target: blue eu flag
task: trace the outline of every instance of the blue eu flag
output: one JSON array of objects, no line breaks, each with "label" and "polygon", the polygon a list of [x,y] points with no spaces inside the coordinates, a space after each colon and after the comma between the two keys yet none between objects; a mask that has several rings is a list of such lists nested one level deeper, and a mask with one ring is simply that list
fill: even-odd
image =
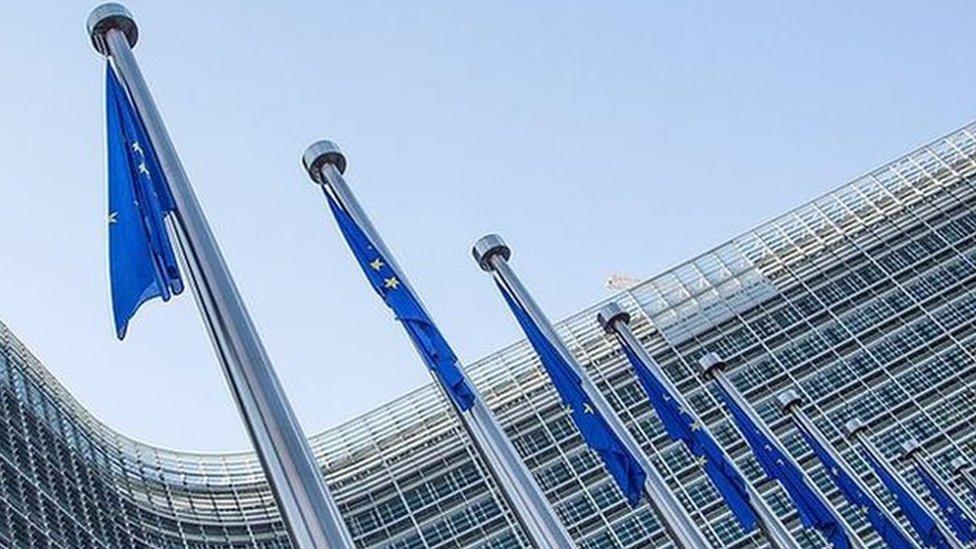
[{"label": "blue eu flag", "polygon": [[593,405],[583,389],[580,378],[525,311],[503,287],[498,285],[502,294],[539,357],[563,403],[570,408],[572,419],[588,446],[596,452],[630,504],[635,506],[642,497],[646,474],[640,464]]},{"label": "blue eu flag", "polygon": [[855,479],[848,475],[845,469],[840,466],[827,449],[822,446],[819,441],[804,430],[800,429],[801,434],[821,462],[823,466],[850,504],[865,514],[868,521],[879,535],[891,549],[913,549],[915,545],[889,518],[868,494],[863,491]]},{"label": "blue eu flag", "polygon": [[114,320],[118,337],[123,339],[130,319],[142,303],[157,296],[166,301],[173,295],[182,292],[183,286],[175,256],[165,228],[164,216],[176,208],[155,154],[141,121],[126,92],[109,65],[106,76],[109,195],[109,244],[111,288]]},{"label": "blue eu flag", "polygon": [[463,411],[469,410],[475,402],[475,395],[466,382],[460,370],[456,356],[436,326],[423,309],[418,300],[402,282],[402,278],[374,246],[362,229],[349,214],[329,193],[325,192],[329,206],[346,241],[371,284],[404,327],[429,368],[433,371],[456,405]]},{"label": "blue eu flag", "polygon": [[755,424],[747,413],[718,385],[720,392],[727,407],[766,475],[777,480],[788,493],[796,508],[802,523],[807,527],[817,528],[836,548],[850,548],[850,543],[842,526],[832,512],[812,490],[805,480],[802,472],[792,458],[784,454],[776,444]]},{"label": "blue eu flag", "polygon": [[692,453],[703,461],[704,470],[724,499],[743,529],[750,531],[756,527],[756,520],[749,502],[750,498],[745,480],[732,464],[716,442],[702,426],[701,422],[679,403],[677,399],[658,379],[650,369],[625,343],[622,347],[649,399],[670,438],[674,440],[683,442]]},{"label": "blue eu flag", "polygon": [[976,541],[976,527],[964,510],[958,506],[951,495],[945,492],[942,487],[935,479],[931,477],[926,469],[922,467],[916,467],[916,471],[933,498],[936,502],[947,521],[959,540],[965,542],[971,542]]},{"label": "blue eu flag", "polygon": [[891,494],[909,522],[922,539],[926,545],[938,548],[949,548],[950,546],[939,528],[935,517],[922,507],[916,499],[912,497],[908,489],[874,458],[870,452],[864,451],[862,454],[886,488]]}]

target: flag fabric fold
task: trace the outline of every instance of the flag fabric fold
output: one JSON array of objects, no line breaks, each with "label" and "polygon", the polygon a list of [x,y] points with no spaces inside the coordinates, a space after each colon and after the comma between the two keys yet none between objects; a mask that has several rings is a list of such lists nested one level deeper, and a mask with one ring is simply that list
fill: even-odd
[{"label": "flag fabric fold", "polygon": [[130,320],[142,303],[156,297],[166,301],[183,290],[181,275],[165,225],[165,216],[176,208],[155,153],[137,112],[110,65],[107,65],[106,95],[109,197],[109,264],[113,313],[117,336],[124,338]]},{"label": "flag fabric fold", "polygon": [[783,453],[775,442],[769,439],[750,417],[720,385],[716,385],[719,389],[723,399],[734,420],[753,452],[762,469],[767,476],[777,480],[788,493],[798,512],[801,522],[804,526],[817,529],[837,548],[848,548],[850,544],[844,529],[836,517],[812,489],[806,481],[801,470],[791,457]]},{"label": "flag fabric fold", "polygon": [[912,526],[926,545],[942,549],[951,547],[938,526],[936,518],[913,497],[906,486],[891,474],[886,467],[879,463],[869,451],[862,451],[861,454],[871,467],[882,483],[889,492]]},{"label": "flag fabric fold", "polygon": [[588,446],[596,452],[630,504],[635,506],[642,498],[646,474],[637,459],[627,448],[593,404],[583,388],[581,379],[517,301],[500,283],[499,289],[541,361],[564,405],[569,407],[571,417]]},{"label": "flag fabric fold", "polygon": [[751,531],[756,527],[756,519],[750,504],[746,481],[736,469],[727,456],[708,432],[703,429],[699,419],[681,405],[678,400],[639,357],[624,343],[622,347],[649,399],[670,438],[684,443],[691,453],[702,461],[704,470],[721,495],[744,530]]},{"label": "flag fabric fold", "polygon": [[818,440],[803,429],[798,429],[807,443],[811,447],[832,480],[851,505],[865,515],[868,521],[879,535],[891,549],[913,549],[915,545],[910,538],[906,537],[867,493],[863,491],[859,485],[834,458],[831,454]]},{"label": "flag fabric fold", "polygon": [[954,500],[929,473],[926,468],[917,466],[915,470],[937,504],[946,520],[959,540],[965,542],[976,542],[976,526],[967,514],[965,510],[959,507]]},{"label": "flag fabric fold", "polygon": [[462,374],[457,357],[432,320],[426,313],[417,298],[403,283],[401,276],[373,244],[363,230],[345,209],[329,192],[325,192],[329,206],[346,241],[373,288],[394,313],[396,319],[402,324],[427,365],[431,369],[456,405],[463,411],[467,411],[475,404],[475,395]]}]

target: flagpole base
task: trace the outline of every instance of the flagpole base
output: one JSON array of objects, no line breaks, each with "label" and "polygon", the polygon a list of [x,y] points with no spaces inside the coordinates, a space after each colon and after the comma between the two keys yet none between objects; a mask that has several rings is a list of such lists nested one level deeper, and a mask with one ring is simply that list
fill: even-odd
[{"label": "flagpole base", "polygon": [[335,142],[327,140],[321,140],[313,143],[308,147],[303,155],[302,160],[304,166],[312,179],[319,184],[324,183],[321,173],[323,167],[330,164],[336,167],[340,174],[344,174],[347,166],[347,161],[345,156],[339,147]]},{"label": "flagpole base", "polygon": [[597,314],[597,320],[601,327],[608,333],[615,333],[614,323],[619,321],[628,326],[631,320],[631,315],[625,311],[617,302],[612,302],[601,307]]},{"label": "flagpole base", "polygon": [[482,270],[489,272],[495,270],[491,262],[494,255],[500,255],[504,260],[508,261],[511,256],[511,250],[500,236],[493,234],[482,236],[473,246],[472,253],[475,259]]},{"label": "flagpole base", "polygon": [[138,40],[138,28],[130,12],[123,5],[116,3],[106,3],[98,6],[92,10],[87,21],[87,29],[94,48],[103,55],[108,56],[109,52],[105,37],[108,32],[113,29],[121,31],[126,38],[130,47],[134,47]]}]

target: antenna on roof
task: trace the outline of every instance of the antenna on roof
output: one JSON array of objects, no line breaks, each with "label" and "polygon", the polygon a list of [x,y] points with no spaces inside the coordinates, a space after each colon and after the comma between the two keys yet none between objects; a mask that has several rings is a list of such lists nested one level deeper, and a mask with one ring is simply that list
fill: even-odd
[{"label": "antenna on roof", "polygon": [[628,290],[636,286],[640,283],[640,280],[631,276],[612,273],[605,279],[605,287],[608,289],[617,291]]}]

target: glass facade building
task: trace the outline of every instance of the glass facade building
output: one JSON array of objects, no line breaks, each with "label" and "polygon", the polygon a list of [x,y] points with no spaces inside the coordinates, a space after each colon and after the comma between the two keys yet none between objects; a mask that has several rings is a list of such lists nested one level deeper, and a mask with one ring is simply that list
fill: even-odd
[{"label": "glass facade building", "polygon": [[[914,437],[931,453],[934,467],[972,504],[976,503],[950,473],[949,461],[957,456],[976,457],[976,131],[976,124],[947,136],[690,261],[613,297],[632,314],[634,331],[760,491],[807,547],[823,546],[816,534],[803,530],[782,489],[764,477],[715,396],[699,377],[698,357],[711,350],[727,357],[730,376],[830,499],[871,546],[880,543],[863,518],[845,502],[773,400],[778,391],[794,386],[807,398],[807,412],[879,494],[880,486],[842,437],[839,427],[855,415],[870,424],[873,442],[889,457],[898,456],[901,442]],[[252,454],[193,454],[160,449],[131,440],[103,424],[82,408],[16,338],[0,323],[0,547],[85,547],[274,548],[290,546],[258,463]],[[429,385],[345,424],[312,437],[311,444],[359,547],[521,547],[519,526],[439,392]],[[630,509],[594,455],[583,444],[528,344],[522,341],[466,366],[579,545],[584,548],[665,546],[669,540],[647,504]],[[557,324],[558,331],[633,432],[701,529],[716,546],[753,546],[763,539],[744,535],[685,447],[669,441],[615,342],[601,331],[594,316],[601,303]],[[924,494],[903,460],[896,464]]]}]

